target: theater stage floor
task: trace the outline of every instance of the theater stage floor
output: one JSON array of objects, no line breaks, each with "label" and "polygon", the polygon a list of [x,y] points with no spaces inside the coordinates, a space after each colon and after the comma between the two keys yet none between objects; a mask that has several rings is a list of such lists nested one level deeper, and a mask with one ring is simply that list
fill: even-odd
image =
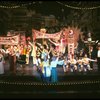
[{"label": "theater stage floor", "polygon": [[41,78],[39,73],[31,66],[26,66],[24,70],[22,70],[22,68],[18,66],[17,68],[16,75],[11,74],[8,69],[9,69],[8,65],[6,65],[5,68],[5,73],[4,75],[0,75],[0,98],[43,98],[41,97],[46,98],[100,98],[100,75],[97,70],[97,67],[93,68],[95,69],[89,72],[83,73],[81,72],[80,74],[79,72],[73,73],[70,72],[66,73],[63,72],[63,68],[61,67],[57,67],[58,77],[58,82],[56,83],[48,83],[48,84],[43,82]]}]

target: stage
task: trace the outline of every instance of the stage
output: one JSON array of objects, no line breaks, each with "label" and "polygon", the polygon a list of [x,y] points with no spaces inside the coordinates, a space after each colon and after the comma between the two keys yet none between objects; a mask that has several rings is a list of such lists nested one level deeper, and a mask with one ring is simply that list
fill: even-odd
[{"label": "stage", "polygon": [[[100,98],[100,74],[96,72],[80,73],[70,73],[58,74],[58,82],[56,83],[47,83],[43,82],[39,74],[34,73],[33,75],[28,75],[28,70],[26,74],[20,73],[20,74],[18,73],[15,75],[8,73],[10,74],[1,75],[0,78],[0,98]],[[58,68],[58,73],[61,69],[62,68]]]},{"label": "stage", "polygon": [[64,72],[63,67],[59,66],[57,66],[58,82],[56,83],[47,83],[43,82],[43,81],[39,72],[33,68],[32,64],[28,65],[25,65],[25,67],[17,66],[16,69],[16,74],[14,74],[10,73],[9,69],[9,65],[7,62],[5,65],[5,73],[2,75],[0,75],[0,98],[100,98],[100,74],[97,69],[97,66],[94,66],[94,69],[90,71],[86,72]]}]

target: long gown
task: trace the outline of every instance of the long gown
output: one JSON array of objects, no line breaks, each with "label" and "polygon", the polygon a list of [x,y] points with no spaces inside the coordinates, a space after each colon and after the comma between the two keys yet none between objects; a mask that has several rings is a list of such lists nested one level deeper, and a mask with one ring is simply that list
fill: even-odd
[{"label": "long gown", "polygon": [[0,74],[4,74],[4,67],[3,63],[4,59],[3,61],[3,56],[4,55],[0,54]]}]

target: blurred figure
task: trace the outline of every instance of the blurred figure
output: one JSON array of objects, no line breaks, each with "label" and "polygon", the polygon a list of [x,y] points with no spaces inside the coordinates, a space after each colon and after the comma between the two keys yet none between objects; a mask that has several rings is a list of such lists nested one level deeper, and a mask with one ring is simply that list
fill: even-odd
[{"label": "blurred figure", "polygon": [[32,50],[31,55],[33,59],[33,68],[35,66],[36,68],[36,49],[37,51],[36,41],[32,42],[34,43],[29,42],[30,46],[31,44]]},{"label": "blurred figure", "polygon": [[77,68],[76,63],[77,63],[76,59],[75,59],[73,54],[72,53],[72,57],[69,61],[70,65],[70,71],[72,72],[77,70]]},{"label": "blurred figure", "polygon": [[82,63],[82,57],[79,57],[79,59],[77,61],[78,66],[77,64],[77,69],[80,73],[83,69],[83,63],[82,65],[83,61]]},{"label": "blurred figure", "polygon": [[4,74],[4,58],[2,53],[0,51],[0,74]]},{"label": "blurred figure", "polygon": [[100,46],[98,46],[97,55],[97,60],[98,70],[100,73]]},{"label": "blurred figure", "polygon": [[50,62],[51,74],[51,82],[53,82],[53,83],[58,81],[57,71],[57,67],[59,56],[57,57],[52,57],[51,64]]},{"label": "blurred figure", "polygon": [[50,82],[51,73],[51,69],[50,69],[48,56],[47,55],[44,59],[43,63],[42,61],[43,65],[43,71],[44,81],[48,83]]},{"label": "blurred figure", "polygon": [[91,70],[90,65],[90,61],[96,62],[96,60],[88,58],[87,54],[85,54],[82,60],[83,64],[83,69],[86,73],[87,70]]},{"label": "blurred figure", "polygon": [[[92,45],[90,48],[90,51],[91,59],[96,59],[96,53]],[[94,62],[90,62],[90,68],[93,69]]]}]

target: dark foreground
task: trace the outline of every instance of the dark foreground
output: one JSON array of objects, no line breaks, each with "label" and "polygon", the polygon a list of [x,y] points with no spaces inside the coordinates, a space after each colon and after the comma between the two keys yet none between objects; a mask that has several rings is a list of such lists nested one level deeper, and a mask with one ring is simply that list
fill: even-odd
[{"label": "dark foreground", "polygon": [[59,78],[59,82],[55,83],[43,83],[41,79],[34,76],[29,76],[21,75],[23,76],[13,75],[4,75],[0,76],[0,98],[100,98],[100,74],[86,73],[88,74],[76,74],[72,73],[74,74],[66,74],[57,78]]}]

